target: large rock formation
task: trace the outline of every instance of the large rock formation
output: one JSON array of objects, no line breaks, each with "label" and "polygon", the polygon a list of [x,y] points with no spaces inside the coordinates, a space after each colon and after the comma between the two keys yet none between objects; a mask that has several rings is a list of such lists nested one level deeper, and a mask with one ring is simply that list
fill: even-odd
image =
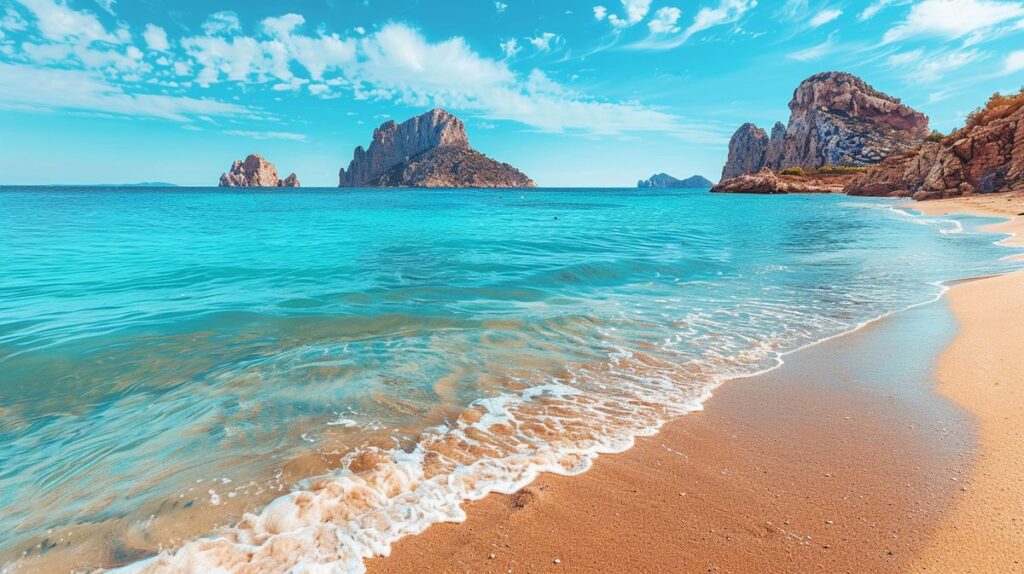
[{"label": "large rock formation", "polygon": [[722,174],[723,180],[750,173],[756,173],[768,164],[765,159],[770,139],[764,130],[751,123],[745,123],[736,131],[730,140],[728,151],[728,158]]},{"label": "large rock formation", "polygon": [[293,172],[284,180],[279,179],[277,170],[274,165],[258,154],[251,154],[243,160],[233,162],[231,169],[220,177],[219,187],[301,187],[297,177]]},{"label": "large rock formation", "polygon": [[775,170],[791,167],[813,170],[825,166],[864,166],[874,164],[894,153],[914,148],[928,135],[928,118],[892,97],[876,90],[859,78],[848,73],[826,72],[809,77],[798,86],[789,105],[791,115],[787,127],[777,122],[770,136],[757,126],[747,123],[740,127],[730,141],[728,159],[723,171],[723,179],[757,171],[765,167]]},{"label": "large rock formation", "polygon": [[442,109],[435,109],[399,124],[393,121],[386,122],[375,130],[369,148],[357,147],[347,170],[340,169],[338,187],[534,187],[534,182],[524,174],[510,165],[498,162],[476,151],[470,146],[463,122],[455,116]]},{"label": "large rock formation", "polygon": [[846,185],[856,176],[852,174],[826,175],[785,175],[779,174],[768,168],[762,168],[759,172],[751,174],[744,174],[724,180],[710,189],[711,193],[773,194],[808,193],[841,193]]},{"label": "large rock formation", "polygon": [[658,173],[645,180],[638,180],[637,188],[680,188],[687,189],[708,188],[714,184],[702,176],[697,175],[681,180],[669,175],[665,173]]},{"label": "large rock formation", "polygon": [[919,200],[933,199],[983,193],[1024,190],[1024,91],[1014,96],[993,96],[984,108],[972,114],[964,127],[939,141],[927,141],[915,150],[891,156],[849,184],[845,190],[852,195],[895,196],[910,196]]}]

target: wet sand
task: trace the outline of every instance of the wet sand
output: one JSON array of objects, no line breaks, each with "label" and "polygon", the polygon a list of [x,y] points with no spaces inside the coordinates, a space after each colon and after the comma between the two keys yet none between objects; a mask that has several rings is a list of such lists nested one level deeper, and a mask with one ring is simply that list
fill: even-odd
[{"label": "wet sand", "polygon": [[[914,566],[917,572],[1024,572],[1024,351],[1024,274],[1018,273],[959,286],[949,293],[950,305],[961,325],[960,334],[939,361],[940,392],[971,412],[977,420],[979,442],[975,462],[961,491],[957,495],[953,509]],[[926,203],[917,208],[929,215],[960,212],[982,215],[994,214],[1015,215],[1024,212],[1023,194],[1012,197],[986,196]],[[991,226],[992,230],[1018,234],[1006,244],[1024,244],[1024,220],[1019,217],[1010,222]]]},{"label": "wet sand", "polygon": [[[513,496],[495,495],[467,505],[467,522],[437,525],[394,546],[391,556],[368,561],[369,572],[782,572],[1020,572],[1024,540],[1024,360],[1024,274],[1016,274],[959,284],[942,301],[909,311],[787,357],[785,366],[764,375],[725,384],[702,411],[675,421],[625,454],[601,457],[590,472],[578,477],[545,476]],[[1024,212],[1021,196],[994,196],[910,205],[930,215],[953,213],[1011,216]],[[1010,232],[1024,230],[1019,218],[992,230]]]},{"label": "wet sand", "polygon": [[[591,471],[578,477],[543,476],[515,496],[495,495],[467,505],[468,521],[458,524],[442,524],[395,544],[390,557],[368,561],[369,572],[772,572],[881,572],[905,570],[925,546],[962,482],[974,439],[965,413],[934,392],[933,361],[955,336],[955,323],[942,301],[788,356],[783,367],[764,375],[725,384],[706,405],[705,410],[674,421],[624,454],[600,457]],[[917,340],[901,357],[892,353],[893,347]]]}]

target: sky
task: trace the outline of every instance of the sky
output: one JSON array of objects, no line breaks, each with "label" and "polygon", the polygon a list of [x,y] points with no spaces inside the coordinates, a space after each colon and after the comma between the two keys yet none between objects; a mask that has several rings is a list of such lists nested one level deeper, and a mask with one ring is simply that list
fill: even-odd
[{"label": "sky", "polygon": [[374,128],[390,118],[399,121],[441,106],[463,118],[474,148],[527,172],[541,187],[619,187],[663,171],[681,178],[698,173],[717,181],[726,157],[729,136],[747,120],[766,128],[789,117],[787,105],[798,82],[819,71],[848,71],[930,116],[932,127],[949,132],[994,92],[1017,92],[1024,84],[1024,0],[599,0],[564,2],[521,0],[307,0],[284,3],[265,0],[0,0],[0,184],[86,184],[161,181],[194,186],[214,185],[232,162],[256,151],[274,163],[283,176],[294,171],[305,186],[336,186],[338,169],[347,166],[356,145],[368,145]]}]

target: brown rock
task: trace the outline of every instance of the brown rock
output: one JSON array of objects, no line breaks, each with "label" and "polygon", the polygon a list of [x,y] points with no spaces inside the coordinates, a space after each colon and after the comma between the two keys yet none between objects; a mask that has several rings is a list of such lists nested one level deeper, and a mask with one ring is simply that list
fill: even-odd
[{"label": "brown rock", "polygon": [[278,173],[274,165],[258,154],[251,154],[243,160],[233,162],[231,169],[220,177],[219,187],[299,187],[300,185],[296,176],[293,172],[284,182],[278,178]]},{"label": "brown rock", "polygon": [[926,116],[904,105],[897,99],[878,91],[856,76],[839,72],[826,72],[809,77],[798,86],[789,105],[791,115],[787,127],[777,122],[769,139],[764,131],[751,124],[745,124],[734,135],[729,147],[729,155],[722,178],[758,171],[762,167],[778,170],[796,166],[810,171],[825,166],[864,166],[876,163],[893,153],[915,148],[928,134],[928,120]]},{"label": "brown rock", "polygon": [[780,175],[767,168],[762,168],[758,173],[746,174],[723,180],[709,191],[713,193],[774,194],[807,193],[841,193],[847,183],[853,179],[854,175],[847,174],[837,175]]},{"label": "brown rock", "polygon": [[764,130],[751,123],[745,123],[734,133],[729,143],[729,153],[727,162],[723,169],[722,178],[724,180],[744,174],[755,173],[766,165],[765,158],[769,144],[769,138]]},{"label": "brown rock", "polygon": [[386,122],[375,130],[369,148],[357,147],[347,170],[343,169],[339,172],[339,187],[534,187],[533,181],[512,166],[498,162],[472,149],[462,120],[442,109],[435,109],[399,124],[393,121]]},{"label": "brown rock", "polygon": [[859,195],[913,197],[918,200],[932,199],[1024,189],[1024,90],[1013,97],[993,96],[985,107],[970,116],[964,127],[939,142],[926,142],[913,151],[890,157],[850,183],[845,191],[852,195]]},{"label": "brown rock", "polygon": [[284,180],[280,184],[281,187],[301,187],[297,177],[295,173],[293,172]]}]

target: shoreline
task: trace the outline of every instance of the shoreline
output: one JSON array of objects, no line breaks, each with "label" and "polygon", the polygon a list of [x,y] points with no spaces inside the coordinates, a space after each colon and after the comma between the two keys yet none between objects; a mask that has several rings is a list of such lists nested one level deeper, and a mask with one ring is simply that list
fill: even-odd
[{"label": "shoreline", "polygon": [[[935,536],[914,563],[914,572],[1024,572],[1024,459],[1021,455],[1024,450],[1024,388],[1021,377],[1024,365],[1020,352],[1024,339],[1024,270],[958,286],[949,293],[950,307],[961,323],[960,334],[938,361],[938,391],[973,415],[980,441],[967,481],[956,494],[950,514],[941,522]],[[976,215],[1004,215],[1013,219],[989,226],[985,230],[1012,234],[1001,244],[1024,245],[1024,205],[1018,196],[1007,201],[1002,198],[978,197],[930,202],[921,211],[929,216],[946,214],[951,210]]]},{"label": "shoreline", "polygon": [[[1012,299],[985,296],[995,286],[1024,294],[1024,271],[952,284],[940,300],[872,321],[854,330],[793,352],[794,364],[720,386],[703,410],[671,422],[624,454],[601,456],[587,474],[570,478],[545,475],[513,496],[495,495],[465,505],[469,520],[460,524],[437,524],[418,536],[405,538],[393,546],[391,555],[367,560],[368,572],[461,571],[602,571],[627,565],[636,571],[660,571],[669,563],[673,569],[743,571],[753,568],[849,571],[971,571],[974,549],[1002,545],[1002,552],[988,552],[993,561],[978,571],[1015,571],[1024,552],[1023,484],[1008,471],[1015,468],[1024,477],[1023,465],[991,438],[984,406],[963,397],[974,392],[969,368],[951,372],[950,357],[973,332],[963,302],[986,298],[993,306],[1013,306]],[[915,412],[888,413],[886,389],[850,389],[797,380],[807,356],[850,357],[846,347],[911,320],[906,316],[931,312],[941,307],[962,325],[927,361],[928,376],[921,386],[931,402],[923,409],[930,414],[954,402],[963,418],[954,423],[945,420],[935,435],[903,434],[896,429],[919,429],[929,421]],[[1024,244],[1023,201],[1001,196],[932,201],[901,206],[931,216],[955,213],[1012,219],[986,227],[987,231],[1015,234],[1002,244]],[[847,507],[848,495],[832,503],[834,518],[820,518],[822,506],[829,506],[829,488],[821,489],[821,465],[841,468],[851,476],[848,486],[861,502]],[[839,437],[821,421],[856,405],[878,416]],[[902,454],[885,465],[865,461],[879,454],[882,436],[888,451]],[[811,452],[829,443],[822,459],[788,460],[792,452]],[[991,514],[991,500],[1009,481],[1018,483],[1009,495],[1002,491],[1000,513]],[[984,540],[995,531],[1004,533],[981,546],[963,543],[962,535]],[[973,337],[994,337],[993,325],[985,323]],[[792,493],[767,477],[785,475]],[[989,519],[967,531],[962,524],[980,517]],[[792,517],[779,520],[764,519],[783,509]],[[890,539],[876,536],[882,523],[890,527]],[[839,539],[829,538],[840,524],[849,525]],[[740,482],[732,478],[730,466],[744,469]],[[998,518],[1013,522],[1008,535],[998,524]],[[789,404],[779,404],[779,390],[791,394]],[[859,459],[863,465],[854,469],[845,459]],[[766,435],[789,432],[789,441]],[[832,372],[832,377],[849,378],[852,372]],[[795,414],[786,409],[795,404],[803,407]],[[1016,434],[1024,449],[1024,433]],[[916,491],[909,498],[900,489]],[[705,505],[693,505],[699,495]],[[774,411],[774,418],[757,414]]]}]

